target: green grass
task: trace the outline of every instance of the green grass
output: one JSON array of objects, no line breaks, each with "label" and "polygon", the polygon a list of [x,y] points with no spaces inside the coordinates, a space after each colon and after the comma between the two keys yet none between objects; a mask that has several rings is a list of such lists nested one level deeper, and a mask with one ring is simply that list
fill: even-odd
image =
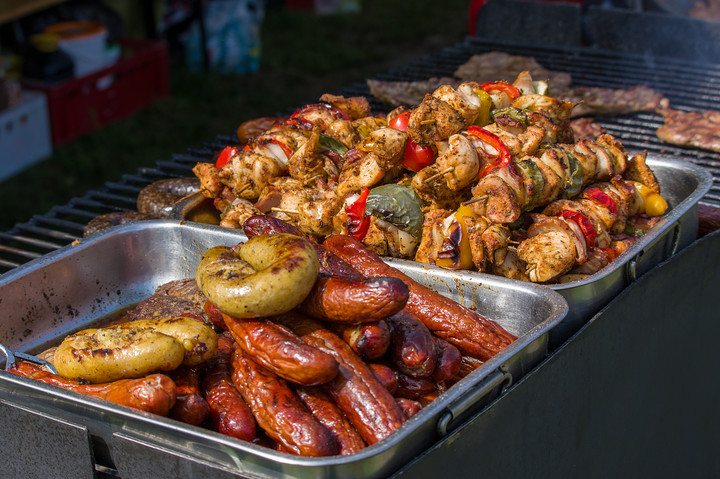
[{"label": "green grass", "polygon": [[467,34],[467,1],[449,0],[442,2],[431,0],[362,0],[362,12],[355,14],[319,16],[311,10],[300,11],[275,8],[268,10],[262,26],[262,53],[260,71],[245,75],[226,75],[190,72],[180,66],[171,67],[171,97],[158,102],[151,107],[55,149],[52,156],[0,184],[0,231],[9,230],[15,223],[27,221],[35,214],[45,214],[52,206],[65,204],[71,199],[103,186],[106,181],[118,181],[123,174],[131,173],[212,139],[218,134],[233,132],[241,122],[255,117],[271,115],[313,101],[325,92],[333,92],[374,75],[404,65],[461,41]]}]

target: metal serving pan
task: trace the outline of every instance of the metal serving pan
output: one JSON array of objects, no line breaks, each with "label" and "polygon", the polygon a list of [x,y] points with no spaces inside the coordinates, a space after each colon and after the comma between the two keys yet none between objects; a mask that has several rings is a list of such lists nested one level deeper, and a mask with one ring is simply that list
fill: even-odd
[{"label": "metal serving pan", "polygon": [[[561,296],[547,288],[496,278],[482,278],[415,263],[395,265],[420,281],[498,321],[519,339],[435,400],[386,439],[353,455],[311,459],[285,454],[166,418],[141,412],[0,371],[0,425],[4,441],[19,446],[18,454],[4,454],[0,464],[3,477],[19,470],[40,477],[62,477],[63,465],[72,458],[73,477],[93,477],[94,471],[112,471],[123,478],[148,477],[187,477],[212,472],[213,477],[323,477],[362,478],[387,476],[443,437],[500,394],[548,355],[548,333],[567,314],[567,304]],[[157,286],[171,280],[193,276],[202,252],[217,244],[233,245],[246,239],[240,232],[215,226],[169,220],[153,220],[121,226],[56,251],[0,276],[0,309],[4,318],[0,330],[0,342],[11,351],[35,354],[73,331],[89,326],[108,315],[150,296]]]},{"label": "metal serving pan", "polygon": [[654,172],[660,185],[662,194],[669,204],[670,209],[657,224],[615,260],[598,272],[581,280],[549,286],[568,301],[569,311],[565,318],[550,334],[550,347],[553,348],[566,340],[633,281],[693,242],[697,237],[698,218],[697,211],[697,203],[711,188],[713,180],[711,175],[706,169],[689,162],[666,158],[660,155],[649,154],[647,162]]}]

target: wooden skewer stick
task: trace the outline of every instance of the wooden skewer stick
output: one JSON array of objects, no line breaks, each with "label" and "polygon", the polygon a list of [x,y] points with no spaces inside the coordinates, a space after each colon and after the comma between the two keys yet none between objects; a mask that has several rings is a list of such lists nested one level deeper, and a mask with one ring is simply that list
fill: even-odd
[{"label": "wooden skewer stick", "polygon": [[315,179],[320,178],[323,176],[321,175],[316,175],[303,181],[303,185],[306,185],[312,183]]},{"label": "wooden skewer stick", "polygon": [[474,203],[483,202],[487,200],[488,199],[488,195],[483,195],[476,198],[473,198],[470,200],[463,202],[462,205],[466,206]]},{"label": "wooden skewer stick", "polygon": [[445,175],[450,172],[454,169],[453,167],[449,167],[444,170],[437,173],[429,177],[425,178],[425,182],[430,182]]},{"label": "wooden skewer stick", "polygon": [[432,118],[430,119],[428,119],[420,121],[421,126],[422,125],[427,125],[434,124],[438,121],[436,119]]},{"label": "wooden skewer stick", "polygon": [[300,213],[296,210],[289,210],[277,207],[272,207],[270,211],[284,213],[290,215],[299,215]]}]

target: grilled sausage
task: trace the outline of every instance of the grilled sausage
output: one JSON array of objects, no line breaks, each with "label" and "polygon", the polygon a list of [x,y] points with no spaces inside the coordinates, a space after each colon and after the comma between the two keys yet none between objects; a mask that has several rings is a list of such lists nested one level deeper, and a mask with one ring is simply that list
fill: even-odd
[{"label": "grilled sausage", "polygon": [[406,398],[398,397],[396,401],[403,412],[406,418],[408,419],[418,413],[423,407],[421,403],[415,400],[410,399]]},{"label": "grilled sausage", "polygon": [[397,376],[397,388],[394,394],[395,396],[414,400],[419,399],[432,393],[435,389],[435,384],[433,380],[427,377],[414,377],[400,373],[398,373]]},{"label": "grilled sausage", "polygon": [[[283,233],[303,236],[303,233],[295,226],[282,220],[273,217],[262,215],[256,215],[248,218],[243,225],[243,230],[248,238],[252,238],[264,234],[276,234]],[[313,241],[312,245],[315,249],[319,262],[319,274],[347,277],[362,277],[364,276],[349,264],[331,253],[320,245]]]},{"label": "grilled sausage", "polygon": [[330,331],[321,327],[313,326],[313,322],[303,321],[300,318],[293,329],[306,342],[332,355],[339,362],[339,372],[335,379],[324,386],[337,405],[355,427],[368,445],[372,445],[388,436],[404,422],[405,417],[392,396],[375,376],[367,364],[339,337]]},{"label": "grilled sausage", "polygon": [[12,373],[83,394],[107,400],[114,403],[159,415],[166,416],[175,403],[177,395],[176,385],[168,376],[161,374],[154,374],[136,379],[124,379],[102,384],[81,384],[77,381],[64,378],[44,370],[34,364],[21,361],[7,371]]},{"label": "grilled sausage", "polygon": [[177,389],[177,398],[175,404],[168,415],[173,418],[192,425],[198,426],[204,423],[209,414],[209,407],[200,390],[200,366],[182,366],[168,373],[169,377],[175,382]]},{"label": "grilled sausage", "polygon": [[227,326],[235,341],[243,350],[252,359],[279,376],[293,383],[311,386],[325,383],[333,379],[338,373],[338,363],[332,356],[304,342],[288,328],[267,319],[241,319],[222,314]]},{"label": "grilled sausage", "polygon": [[138,320],[98,329],[87,329],[66,337],[55,351],[54,365],[60,376],[97,383],[113,381],[117,379],[142,377],[152,372],[173,370],[182,364],[189,366],[200,364],[214,355],[217,349],[217,337],[212,328],[195,319],[182,317]]},{"label": "grilled sausage", "polygon": [[241,440],[252,441],[257,437],[256,423],[251,411],[244,399],[233,383],[232,376],[233,371],[232,362],[234,350],[233,340],[223,335],[219,337],[218,354],[207,363],[202,384],[202,389],[208,405],[210,419],[213,429],[221,433]]},{"label": "grilled sausage", "polygon": [[439,338],[435,337],[435,341],[437,348],[437,352],[438,360],[434,371],[431,378],[438,383],[449,381],[456,377],[459,373],[462,365],[462,356],[457,348],[446,341]]},{"label": "grilled sausage", "polygon": [[212,303],[225,313],[239,318],[264,317],[289,311],[303,301],[312,288],[317,277],[319,265],[317,255],[309,240],[297,236],[285,234],[257,236],[236,247],[218,246],[209,249],[203,256],[196,270],[196,278],[199,288]]},{"label": "grilled sausage", "polygon": [[370,363],[368,365],[375,376],[386,389],[394,396],[398,386],[398,380],[397,373],[390,367],[386,365],[377,363]]},{"label": "grilled sausage", "polygon": [[386,319],[391,331],[390,357],[399,371],[407,375],[417,377],[428,377],[434,372],[437,362],[437,346],[435,342],[435,338],[428,328],[413,315],[406,311],[402,311]]},{"label": "grilled sausage", "polygon": [[337,454],[339,450],[337,442],[329,430],[314,417],[290,387],[286,381],[264,369],[246,355],[241,348],[236,346],[233,361],[233,381],[249,406],[259,426],[286,451],[299,455],[317,457]]},{"label": "grilled sausage", "polygon": [[317,387],[297,387],[296,391],[299,397],[321,424],[325,426],[334,436],[338,444],[340,454],[344,455],[359,451],[365,447],[365,443],[355,428],[340,410],[327,393]]},{"label": "grilled sausage", "polygon": [[385,320],[375,321],[375,322],[352,325],[339,324],[328,323],[328,326],[346,342],[353,350],[357,354],[362,358],[366,360],[374,360],[384,356],[389,347],[391,339],[390,329]]},{"label": "grilled sausage", "polygon": [[409,296],[409,289],[402,280],[395,278],[347,278],[339,276],[324,277],[320,276],[307,297],[299,306],[299,310],[313,317],[328,321],[353,324],[378,321],[398,312],[405,306]]},{"label": "grilled sausage", "polygon": [[398,270],[383,262],[381,258],[358,241],[348,235],[336,235],[325,240],[323,246],[344,260],[350,262],[362,273],[368,276],[391,276],[401,278],[410,287],[410,295],[406,309],[415,315],[436,335],[459,348],[463,353],[482,360],[488,360],[517,338],[498,324],[417,282]]}]

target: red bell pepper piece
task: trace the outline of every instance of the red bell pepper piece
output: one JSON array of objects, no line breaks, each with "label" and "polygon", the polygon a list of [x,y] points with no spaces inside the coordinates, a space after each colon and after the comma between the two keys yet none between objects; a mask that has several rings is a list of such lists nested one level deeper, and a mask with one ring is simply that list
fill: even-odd
[{"label": "red bell pepper piece", "polygon": [[221,168],[238,152],[237,148],[231,146],[227,146],[216,155],[215,167]]},{"label": "red bell pepper piece", "polygon": [[509,164],[511,160],[511,156],[507,148],[499,137],[482,128],[472,124],[468,129],[468,134],[473,136],[482,142],[490,146],[496,153],[484,149],[477,152],[490,161],[482,166],[477,176],[479,180],[496,168],[500,168]]},{"label": "red bell pepper piece", "polygon": [[594,248],[597,232],[588,217],[579,212],[565,209],[560,212],[560,216],[565,219],[575,222],[579,227],[583,233],[587,248],[590,249]]},{"label": "red bell pepper piece", "polygon": [[347,215],[348,233],[359,241],[361,241],[367,233],[370,225],[370,220],[369,216],[365,214],[366,204],[369,193],[369,189],[364,186],[358,199],[344,209]]},{"label": "red bell pepper piece", "polygon": [[604,206],[613,214],[617,214],[618,209],[615,201],[608,195],[600,189],[596,187],[592,187],[584,190],[584,196]]},{"label": "red bell pepper piece", "polygon": [[506,82],[498,81],[496,82],[488,82],[481,85],[481,88],[485,91],[490,94],[495,91],[499,91],[504,93],[510,98],[511,102],[520,96],[520,91],[516,87]]}]

